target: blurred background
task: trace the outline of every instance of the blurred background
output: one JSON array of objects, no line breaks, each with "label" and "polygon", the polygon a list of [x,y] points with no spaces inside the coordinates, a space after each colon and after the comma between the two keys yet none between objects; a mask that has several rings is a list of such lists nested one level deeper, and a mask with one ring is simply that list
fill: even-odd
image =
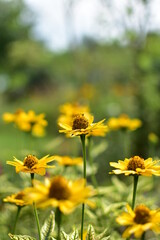
[{"label": "blurred background", "polygon": [[[52,154],[76,154],[78,139],[66,139],[58,133],[57,120],[59,113],[59,106],[67,102],[77,102],[88,105],[95,117],[95,121],[118,116],[122,113],[126,113],[132,118],[138,118],[142,120],[143,124],[141,128],[129,134],[128,149],[128,157],[132,155],[139,155],[145,158],[150,155],[159,156],[160,118],[160,19],[158,12],[159,2],[155,0],[113,1],[102,0],[96,1],[61,0],[57,1],[49,0],[44,1],[18,0],[11,1],[7,0],[0,0],[0,111],[1,115],[5,112],[13,112],[21,108],[27,111],[31,109],[38,113],[44,112],[48,121],[47,134],[44,139],[38,139],[34,145],[34,150]],[[1,119],[0,126],[1,136],[0,140],[1,150],[0,158],[3,165],[7,159],[11,159],[13,155],[24,156],[19,150],[21,144],[27,148],[31,144],[29,140],[22,141],[21,133],[12,126],[5,124]],[[104,146],[99,146],[104,152],[98,156],[102,171],[106,172],[106,162],[123,158],[121,140],[118,132],[114,132],[103,139]],[[152,132],[157,135],[157,143],[150,143],[147,136]],[[101,141],[96,138],[95,143]]]},{"label": "blurred background", "polygon": [[[160,134],[160,27],[159,0],[78,0],[11,0],[0,0],[0,114],[7,112],[14,113],[17,109],[34,110],[36,114],[44,113],[48,122],[46,137],[40,138],[34,138],[21,132],[12,125],[5,124],[1,116],[0,125],[0,173],[2,185],[0,194],[1,199],[8,194],[24,187],[25,176],[20,176],[24,181],[19,181],[19,176],[12,167],[5,164],[7,160],[12,160],[14,156],[22,160],[27,154],[32,153],[40,158],[45,154],[68,155],[77,157],[81,155],[81,148],[79,138],[67,138],[58,132],[57,119],[60,113],[58,108],[65,103],[78,103],[88,105],[95,118],[95,122],[105,118],[107,122],[110,117],[117,117],[125,112],[131,118],[139,118],[143,123],[141,128],[128,132],[125,141],[125,147],[123,142],[124,138],[123,133],[119,131],[110,132],[104,137],[94,137],[93,142],[93,155],[97,171],[97,179],[99,183],[104,185],[109,183],[109,162],[135,155],[157,158],[160,156],[159,142]],[[1,201],[0,208],[3,213],[0,220],[1,234],[5,240],[12,223],[12,209],[11,214]],[[24,223],[21,233],[28,233]],[[124,196],[127,191],[124,187]]]}]

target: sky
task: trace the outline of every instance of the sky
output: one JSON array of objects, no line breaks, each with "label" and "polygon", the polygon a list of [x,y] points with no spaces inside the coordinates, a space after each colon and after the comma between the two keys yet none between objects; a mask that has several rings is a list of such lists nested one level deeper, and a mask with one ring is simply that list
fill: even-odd
[{"label": "sky", "polygon": [[[81,41],[84,36],[90,36],[100,41],[104,41],[116,38],[122,34],[125,28],[130,29],[138,29],[141,31],[146,31],[154,29],[160,30],[160,13],[159,15],[160,4],[160,0],[152,0],[147,12],[144,8],[143,5],[139,3],[135,5],[138,1],[134,0],[72,0],[25,0],[26,3],[33,12],[35,16],[35,35],[39,38],[43,39],[50,48],[56,51],[66,49],[70,45]],[[126,7],[129,12],[132,6],[134,10],[129,18],[126,15]],[[69,2],[73,2],[70,8],[69,6]]]}]

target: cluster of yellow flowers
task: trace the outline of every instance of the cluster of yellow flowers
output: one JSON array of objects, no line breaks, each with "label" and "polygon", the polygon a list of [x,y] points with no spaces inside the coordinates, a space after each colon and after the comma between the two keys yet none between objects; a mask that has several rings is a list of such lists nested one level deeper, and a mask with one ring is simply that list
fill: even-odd
[{"label": "cluster of yellow flowers", "polygon": [[[157,233],[160,233],[160,209],[152,210],[151,210],[143,204],[138,205],[134,210],[134,204],[132,204],[132,209],[127,203],[127,212],[123,212],[121,216],[117,217],[117,221],[120,225],[127,226],[127,227],[122,236],[122,237],[127,238],[133,234],[134,234],[136,238],[140,238],[146,231],[150,229]],[[153,162],[152,158],[149,158],[145,160],[139,156],[135,156],[130,158],[125,158],[125,160],[124,161],[120,160],[116,163],[114,162],[110,162],[110,165],[117,169],[113,170],[112,170],[111,174],[124,174],[125,176],[132,175],[138,182],[138,176],[150,176],[154,175],[156,176],[160,176],[160,165],[156,166],[159,161],[160,160],[154,160]],[[136,192],[136,188],[134,188],[135,192],[133,190],[133,199],[135,196]]]},{"label": "cluster of yellow flowers", "polygon": [[[50,179],[46,178],[44,184],[39,181],[33,180],[33,187],[27,188],[17,193],[7,197],[3,201],[8,202],[21,206],[33,204],[34,201],[38,208],[44,208],[50,206],[54,207],[58,207],[62,213],[66,214],[71,212],[79,204],[84,202],[88,204],[89,206],[94,207],[95,204],[87,199],[95,194],[95,192],[91,186],[86,186],[84,179],[80,179],[75,181],[68,180],[62,176],[56,176]],[[45,156],[40,159],[33,155],[29,155],[24,158],[23,162],[14,157],[14,161],[7,161],[7,164],[14,166],[17,173],[21,172],[33,174],[45,175],[46,171],[46,168],[55,168],[55,165],[47,165],[47,163],[51,163],[56,160],[59,164],[68,165],[75,165],[82,163],[82,158],[71,158],[67,156],[61,157],[63,156],[48,156],[50,155]]]},{"label": "cluster of yellow flowers", "polygon": [[[131,119],[126,115],[122,115],[118,118],[113,118],[109,119],[107,124],[104,123],[105,119],[104,119],[94,124],[94,118],[90,112],[88,106],[83,106],[76,104],[67,103],[60,108],[61,115],[58,119],[58,125],[62,128],[58,131],[61,133],[65,133],[67,137],[71,137],[80,136],[82,141],[83,155],[83,159],[79,157],[75,158],[71,158],[68,156],[51,156],[47,155],[39,159],[33,155],[27,155],[22,161],[14,157],[13,161],[7,161],[7,164],[14,166],[17,173],[22,172],[31,174],[32,180],[32,187],[28,187],[17,193],[5,198],[3,201],[13,203],[20,207],[34,203],[39,208],[44,208],[50,206],[58,208],[60,212],[67,214],[74,210],[80,203],[87,204],[92,207],[95,207],[95,203],[88,199],[96,194],[96,192],[92,186],[87,186],[85,174],[86,170],[85,157],[85,137],[98,136],[105,136],[108,131],[121,129],[133,131],[141,126],[142,122],[138,119]],[[151,210],[146,206],[141,204],[134,208],[136,193],[136,189],[139,176],[160,176],[160,167],[156,164],[160,161],[151,159],[153,158],[144,159],[138,156],[134,156],[117,162],[110,162],[110,166],[116,168],[109,174],[124,174],[126,177],[130,175],[134,177],[134,182],[132,208],[127,204],[127,212],[123,212],[116,220],[120,225],[127,226],[122,236],[122,237],[127,238],[134,234],[135,238],[141,237],[146,231],[150,229],[157,233],[160,233],[160,209],[155,210]],[[44,136],[44,128],[47,124],[43,114],[36,115],[33,111],[29,111],[26,114],[22,109],[13,114],[5,113],[3,116],[4,121],[9,123],[12,122],[20,129],[24,131],[31,131],[33,135],[40,136]],[[54,168],[53,161],[57,161],[58,164],[63,166],[82,165],[84,162],[84,178],[76,180],[69,180],[63,176],[59,175],[45,179],[44,183],[33,179],[34,174],[45,175],[47,168]],[[83,207],[81,211],[85,211]],[[83,226],[81,230],[83,231]]]},{"label": "cluster of yellow flowers", "polygon": [[117,118],[114,117],[109,119],[107,123],[110,130],[119,130],[117,129],[128,130],[133,131],[140,127],[141,127],[142,123],[141,120],[137,119],[130,119],[127,114],[122,114]]},{"label": "cluster of yellow flowers", "polygon": [[31,132],[32,134],[33,135],[37,137],[43,137],[45,134],[45,128],[48,124],[48,123],[45,119],[45,115],[42,113],[38,115],[36,115],[34,111],[31,110],[27,112],[21,109],[18,109],[14,114],[7,112],[3,114],[3,120],[7,123],[14,123],[15,126],[22,131],[27,132]]}]

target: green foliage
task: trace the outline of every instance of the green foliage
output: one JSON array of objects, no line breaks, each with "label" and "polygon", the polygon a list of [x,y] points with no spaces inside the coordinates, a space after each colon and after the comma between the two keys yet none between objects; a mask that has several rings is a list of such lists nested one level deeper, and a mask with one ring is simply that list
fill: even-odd
[{"label": "green foliage", "polygon": [[51,240],[52,238],[55,225],[55,216],[53,210],[50,215],[46,221],[45,222],[41,229],[41,234],[42,240]]},{"label": "green foliage", "polygon": [[[88,226],[86,240],[105,240],[110,239],[110,236],[105,236],[107,235],[107,231],[109,230],[105,229],[101,234],[97,235],[96,236],[94,228],[91,224]],[[79,240],[79,234],[77,229],[75,229],[71,234],[67,234],[63,231],[61,231],[61,240]]]},{"label": "green foliage", "polygon": [[8,234],[10,238],[10,239],[15,240],[37,240],[35,238],[25,235],[16,235]]}]

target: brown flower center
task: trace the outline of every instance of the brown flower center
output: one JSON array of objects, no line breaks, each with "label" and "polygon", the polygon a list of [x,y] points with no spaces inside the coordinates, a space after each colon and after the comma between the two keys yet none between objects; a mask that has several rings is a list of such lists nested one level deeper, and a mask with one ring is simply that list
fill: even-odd
[{"label": "brown flower center", "polygon": [[139,157],[140,156],[135,156],[131,158],[130,157],[129,162],[127,168],[129,170],[137,171],[135,170],[138,168],[145,169],[144,159]]},{"label": "brown flower center", "polygon": [[150,218],[150,212],[148,208],[142,205],[140,205],[135,208],[135,213],[134,222],[136,222],[138,224],[144,224],[148,222],[149,222]]},{"label": "brown flower center", "polygon": [[32,155],[27,155],[29,156],[25,157],[24,162],[24,164],[22,164],[30,169],[36,164],[38,163],[38,159],[34,156]]},{"label": "brown flower center", "polygon": [[56,176],[58,177],[54,177],[51,183],[51,185],[49,191],[49,198],[56,198],[58,200],[65,200],[69,198],[70,194],[70,189],[68,188],[67,179],[66,181],[63,177],[59,176]]},{"label": "brown flower center", "polygon": [[80,129],[86,129],[88,127],[89,123],[87,119],[84,115],[85,114],[77,114],[74,118],[72,128],[73,130]]},{"label": "brown flower center", "polygon": [[25,193],[21,192],[17,194],[15,198],[15,199],[20,200],[22,200],[24,196],[24,194]]}]

